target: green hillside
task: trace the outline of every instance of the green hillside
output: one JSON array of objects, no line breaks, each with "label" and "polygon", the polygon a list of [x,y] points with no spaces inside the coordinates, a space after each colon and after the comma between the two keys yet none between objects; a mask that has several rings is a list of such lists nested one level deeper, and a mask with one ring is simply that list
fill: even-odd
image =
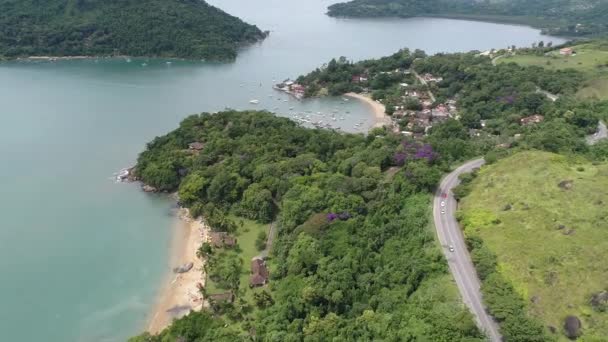
[{"label": "green hillside", "polygon": [[541,319],[547,327],[556,327],[556,336],[565,341],[563,333],[564,320],[567,315],[575,315],[581,320],[584,341],[605,341],[602,337],[608,336],[608,313],[605,312],[608,298],[594,308],[591,304],[592,296],[608,289],[608,267],[605,262],[608,252],[608,164],[592,164],[583,160],[575,160],[559,155],[543,152],[522,152],[482,169],[472,184],[472,191],[461,203],[462,219],[466,236],[479,236],[492,253],[497,255],[499,272],[513,284],[516,290],[524,299],[529,313]]},{"label": "green hillside", "polygon": [[597,34],[608,31],[608,1],[604,0],[587,1],[579,0],[493,0],[486,1],[466,0],[352,0],[352,1],[335,4],[329,7],[328,15],[342,17],[382,17],[445,16],[466,19],[482,20],[494,22],[510,22],[527,24],[543,28],[545,33],[557,35],[578,36]]},{"label": "green hillside", "polygon": [[153,57],[202,58],[216,60],[234,59],[239,46],[257,41],[264,38],[265,34],[256,27],[245,23],[236,17],[231,16],[201,0],[105,0],[0,0],[0,57],[11,58],[26,56],[75,56],[124,55]]},{"label": "green hillside", "polygon": [[575,53],[571,56],[560,55],[558,50],[551,51],[546,53],[540,53],[535,52],[527,53],[518,50],[516,54],[497,59],[497,63],[516,63],[523,66],[537,66],[552,70],[557,70],[574,69],[583,73],[586,77],[587,81],[579,91],[577,95],[582,98],[587,98],[604,100],[608,99],[608,43],[604,40],[599,40],[570,46]]}]

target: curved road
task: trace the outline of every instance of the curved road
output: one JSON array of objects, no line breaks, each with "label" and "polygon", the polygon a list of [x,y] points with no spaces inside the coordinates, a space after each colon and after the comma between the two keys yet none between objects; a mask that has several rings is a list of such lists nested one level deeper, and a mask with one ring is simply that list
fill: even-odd
[{"label": "curved road", "polygon": [[[479,327],[489,338],[493,342],[498,342],[502,340],[498,330],[498,326],[491,316],[486,312],[480,291],[480,282],[467,250],[462,233],[454,215],[458,206],[450,190],[459,183],[458,175],[468,172],[483,165],[485,161],[479,158],[466,163],[447,175],[442,181],[435,195],[433,206],[433,216],[438,237],[447,260],[450,269],[465,304],[474,316]],[[445,213],[442,214],[442,200],[444,203]],[[442,198],[443,193],[447,194],[447,198]],[[449,246],[454,246],[452,253]]]},{"label": "curved road", "polygon": [[602,120],[598,124],[598,128],[595,134],[593,134],[587,137],[587,142],[589,145],[593,145],[600,141],[601,140],[608,138],[608,129],[606,125]]}]

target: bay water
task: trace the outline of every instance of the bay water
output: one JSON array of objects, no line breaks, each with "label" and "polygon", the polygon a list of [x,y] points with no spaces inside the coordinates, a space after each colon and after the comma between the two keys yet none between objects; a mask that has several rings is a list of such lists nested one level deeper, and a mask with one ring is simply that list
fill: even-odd
[{"label": "bay water", "polygon": [[[213,4],[272,33],[265,41],[243,49],[234,63],[133,59],[111,59],[47,62],[8,62],[0,64],[0,188],[3,194],[0,204],[0,333],[5,341],[122,341],[144,329],[162,280],[170,268],[168,258],[175,218],[170,215],[172,202],[164,196],[143,194],[137,184],[115,184],[112,174],[120,169],[132,165],[147,141],[174,128],[188,114],[225,109],[268,109],[286,117],[297,112],[338,110],[345,116],[344,129],[360,122],[367,128],[375,122],[368,108],[355,100],[344,102],[338,97],[300,102],[272,90],[272,83],[310,71],[334,57],[345,56],[353,60],[384,56],[404,47],[423,49],[429,53],[480,50],[510,46],[528,46],[539,40],[561,42],[560,38],[541,36],[538,31],[529,27],[431,18],[357,20],[328,18],[324,13],[331,0],[310,0],[297,2],[276,0],[212,0]],[[259,99],[259,105],[249,104],[251,99]]]}]

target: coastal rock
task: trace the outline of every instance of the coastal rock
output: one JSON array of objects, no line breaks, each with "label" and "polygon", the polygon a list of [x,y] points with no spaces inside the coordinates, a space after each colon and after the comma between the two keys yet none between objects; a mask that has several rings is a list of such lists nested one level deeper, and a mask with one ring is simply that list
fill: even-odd
[{"label": "coastal rock", "polygon": [[158,189],[152,186],[148,185],[143,185],[142,188],[143,191],[149,193],[158,192]]},{"label": "coastal rock", "polygon": [[180,266],[173,269],[174,273],[186,273],[192,269],[193,267],[193,263],[191,262],[185,264]]},{"label": "coastal rock", "polygon": [[582,323],[578,317],[571,315],[567,316],[565,320],[564,325],[565,332],[567,337],[571,339],[575,339],[579,337],[581,334]]},{"label": "coastal rock", "polygon": [[608,310],[608,291],[602,291],[592,295],[590,302],[591,306],[595,309],[594,310],[601,312],[604,312]]},{"label": "coastal rock", "polygon": [[564,190],[568,190],[572,189],[573,185],[573,180],[564,180],[558,183],[558,187],[559,187]]}]

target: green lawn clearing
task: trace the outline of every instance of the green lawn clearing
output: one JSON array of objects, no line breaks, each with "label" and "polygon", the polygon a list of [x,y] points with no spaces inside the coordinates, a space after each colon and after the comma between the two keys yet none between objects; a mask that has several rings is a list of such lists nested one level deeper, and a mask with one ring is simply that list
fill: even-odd
[{"label": "green lawn clearing", "polygon": [[608,99],[608,45],[600,41],[576,45],[571,47],[577,54],[570,56],[560,55],[558,50],[553,51],[544,55],[526,54],[518,54],[511,56],[507,56],[497,59],[497,63],[506,63],[513,62],[523,66],[537,66],[553,70],[574,69],[584,73],[587,78],[587,82],[576,95],[581,98],[592,98],[602,100]]}]

